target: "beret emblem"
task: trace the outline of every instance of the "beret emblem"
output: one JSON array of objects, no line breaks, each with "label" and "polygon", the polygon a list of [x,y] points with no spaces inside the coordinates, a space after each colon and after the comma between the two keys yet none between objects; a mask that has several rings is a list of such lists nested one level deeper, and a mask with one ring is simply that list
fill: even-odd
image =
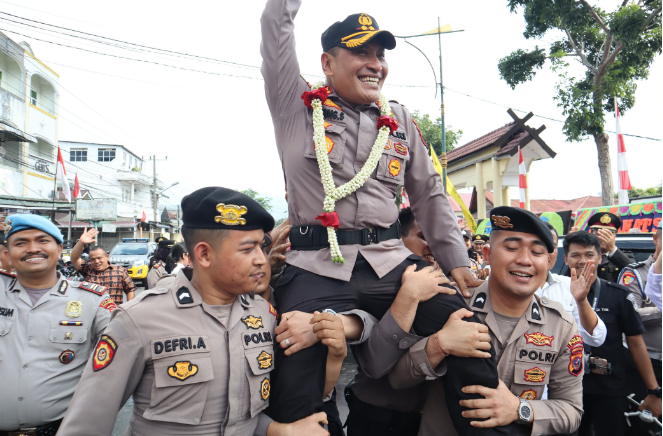
[{"label": "beret emblem", "polygon": [[5,221],[4,226],[4,233],[8,233],[11,232],[12,227],[11,226],[11,220],[9,219]]},{"label": "beret emblem", "polygon": [[241,217],[249,211],[245,206],[227,205],[221,203],[216,206],[216,210],[221,215],[215,216],[215,222],[220,223],[227,225],[246,225],[246,219]]},{"label": "beret emblem", "polygon": [[611,223],[611,219],[609,215],[608,214],[604,214],[600,219],[600,222],[604,224],[609,224]]},{"label": "beret emblem", "polygon": [[510,218],[509,217],[501,216],[496,216],[496,215],[492,217],[493,219],[493,224],[501,228],[513,228],[513,226],[510,222]]}]

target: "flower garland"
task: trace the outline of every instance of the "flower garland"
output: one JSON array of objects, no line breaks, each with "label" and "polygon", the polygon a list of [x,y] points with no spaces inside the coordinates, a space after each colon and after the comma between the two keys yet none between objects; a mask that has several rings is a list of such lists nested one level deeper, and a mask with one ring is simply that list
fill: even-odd
[{"label": "flower garland", "polygon": [[302,93],[305,105],[313,109],[313,121],[315,149],[325,195],[323,206],[324,213],[317,217],[328,230],[328,241],[330,245],[331,255],[333,262],[344,264],[344,260],[339,247],[335,231],[341,224],[335,208],[335,202],[353,193],[363,185],[376,168],[389,135],[397,129],[398,123],[393,117],[387,99],[381,94],[378,104],[381,115],[378,119],[378,134],[367,160],[361,170],[348,182],[338,187],[334,184],[331,167],[328,156],[322,106],[322,101],[325,101],[329,93],[329,89],[321,82],[312,87],[312,91]]}]

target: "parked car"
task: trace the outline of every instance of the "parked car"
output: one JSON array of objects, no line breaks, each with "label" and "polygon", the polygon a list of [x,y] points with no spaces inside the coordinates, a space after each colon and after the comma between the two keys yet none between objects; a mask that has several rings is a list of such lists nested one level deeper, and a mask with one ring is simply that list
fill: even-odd
[{"label": "parked car", "polygon": [[[632,255],[636,261],[644,261],[655,252],[655,245],[653,241],[652,234],[635,234],[625,233],[616,235],[616,246],[627,255]],[[560,236],[558,243],[558,255],[556,263],[551,272],[557,274],[569,276],[569,270],[564,261],[564,253],[563,244],[564,236]]]},{"label": "parked car", "polygon": [[157,247],[156,243],[152,242],[147,238],[126,238],[114,246],[110,253],[110,261],[114,264],[124,267],[134,282],[139,282],[141,286],[146,286],[146,279],[149,267],[149,260]]}]

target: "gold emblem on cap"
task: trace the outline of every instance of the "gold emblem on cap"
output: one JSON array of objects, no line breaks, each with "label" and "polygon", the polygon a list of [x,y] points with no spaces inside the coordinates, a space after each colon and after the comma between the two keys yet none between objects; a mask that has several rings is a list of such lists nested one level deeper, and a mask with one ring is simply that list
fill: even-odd
[{"label": "gold emblem on cap", "polygon": [[11,225],[11,219],[7,219],[4,224],[4,233],[6,234],[10,232],[12,228]]},{"label": "gold emblem on cap", "polygon": [[67,304],[66,310],[65,311],[65,315],[70,318],[76,318],[82,315],[82,302],[78,301],[69,301]]},{"label": "gold emblem on cap", "polygon": [[606,224],[610,224],[612,220],[608,214],[605,214],[601,216],[600,221],[601,223]]},{"label": "gold emblem on cap", "polygon": [[375,30],[373,26],[372,25],[372,20],[367,14],[363,13],[362,13],[358,19],[358,21],[361,26],[361,30]]},{"label": "gold emblem on cap", "polygon": [[215,222],[220,223],[218,222],[228,225],[246,225],[246,220],[242,216],[246,214],[248,210],[245,206],[227,205],[222,203],[217,205],[216,210],[220,215],[215,217]]},{"label": "gold emblem on cap", "polygon": [[492,217],[493,221],[493,225],[503,228],[513,228],[513,226],[510,222],[510,218],[509,217],[501,216],[494,216]]}]

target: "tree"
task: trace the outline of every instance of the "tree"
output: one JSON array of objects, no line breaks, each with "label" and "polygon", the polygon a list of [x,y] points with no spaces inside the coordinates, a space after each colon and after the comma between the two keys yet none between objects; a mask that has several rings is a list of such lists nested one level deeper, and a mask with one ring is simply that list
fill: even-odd
[{"label": "tree", "polygon": [[[429,114],[421,115],[417,109],[412,115],[422,134],[425,143],[429,146],[433,146],[439,157],[442,152],[441,129],[441,119],[439,116],[435,122],[432,121]],[[462,130],[453,131],[451,126],[446,126],[445,128],[446,146],[447,152],[452,151],[460,140],[463,132]]]},{"label": "tree", "polygon": [[[563,129],[568,141],[580,141],[593,136],[598,152],[598,161],[601,177],[603,205],[611,205],[614,192],[608,144],[608,135],[604,132],[605,112],[614,112],[614,98],[619,97],[619,109],[623,114],[635,104],[636,81],[646,79],[655,56],[661,53],[661,0],[624,0],[614,12],[605,11],[584,1],[562,0],[507,0],[512,13],[522,7],[526,24],[525,39],[549,37],[556,37],[547,54],[544,49],[537,47],[530,51],[520,49],[501,59],[498,65],[500,76],[513,88],[534,78],[536,69],[541,69],[547,60],[560,79],[556,86],[556,99],[566,118]],[[584,74],[573,76],[567,58],[573,58],[582,65]]]},{"label": "tree", "polygon": [[257,202],[266,210],[271,213],[273,207],[271,204],[271,199],[259,196],[258,192],[250,188],[239,192],[240,192],[248,196]]},{"label": "tree", "polygon": [[[645,189],[641,189],[634,187],[628,191],[628,195],[629,199],[633,199],[641,197],[656,196],[654,195],[661,196],[662,194],[662,186],[658,185],[657,187],[650,187]],[[616,200],[619,196],[615,193],[614,197]]]}]

